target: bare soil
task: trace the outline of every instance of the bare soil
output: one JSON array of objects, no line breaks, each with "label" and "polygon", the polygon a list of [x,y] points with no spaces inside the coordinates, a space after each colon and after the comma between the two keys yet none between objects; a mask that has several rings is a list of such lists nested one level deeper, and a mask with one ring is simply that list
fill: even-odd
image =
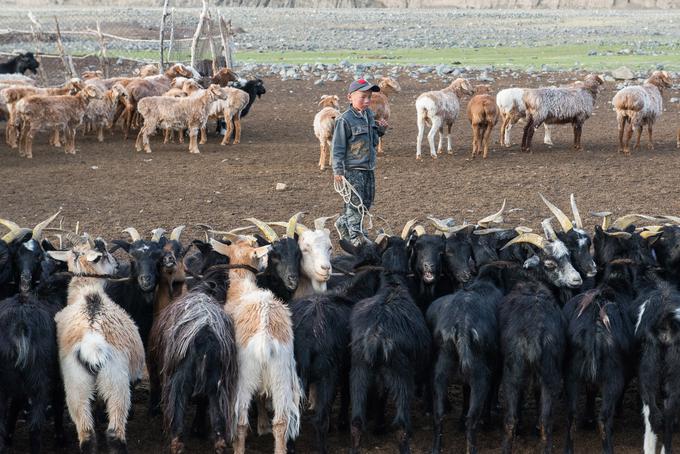
[{"label": "bare soil", "polygon": [[[47,133],[36,139],[32,160],[23,159],[5,145],[0,145],[0,178],[4,189],[0,194],[0,215],[29,227],[62,208],[66,227],[74,227],[77,220],[85,231],[108,238],[118,238],[125,227],[134,226],[144,233],[160,225],[168,230],[182,223],[188,226],[186,238],[200,235],[193,226],[200,222],[221,228],[241,226],[245,217],[254,216],[269,221],[287,219],[294,211],[308,211],[307,219],[338,213],[342,203],[333,190],[330,170],[318,171],[318,144],[311,129],[317,101],[322,94],[343,94],[347,82],[327,83],[321,88],[308,82],[266,79],[267,94],[257,101],[243,123],[243,144],[219,146],[220,138],[213,134],[198,156],[188,154],[188,145],[162,145],[160,134],[152,140],[153,154],[135,153],[133,139],[124,142],[119,131],[106,136],[104,144],[92,136],[77,136],[77,155],[69,155],[47,145]],[[409,218],[431,215],[474,221],[497,210],[505,198],[510,208],[522,208],[506,217],[509,224],[523,224],[536,228],[549,213],[536,194],[540,191],[566,210],[570,193],[576,193],[584,221],[591,227],[599,220],[586,215],[590,211],[608,210],[617,213],[678,214],[680,210],[677,183],[680,153],[675,146],[675,133],[680,124],[677,105],[666,103],[668,109],[655,127],[656,150],[649,151],[644,137],[642,149],[627,157],[618,154],[615,116],[608,102],[615,92],[610,83],[599,97],[595,114],[585,125],[583,135],[584,152],[571,150],[571,127],[560,127],[553,137],[555,147],[542,145],[542,130],[535,135],[533,154],[521,153],[517,144],[505,150],[497,146],[499,127],[493,133],[494,144],[488,160],[469,160],[471,133],[464,111],[454,127],[455,155],[415,162],[416,131],[414,101],[420,92],[444,87],[421,84],[405,77],[400,80],[404,91],[393,96],[391,128],[386,137],[386,153],[378,159],[375,225],[397,232]],[[146,418],[146,391],[139,390],[135,399],[135,415],[129,424],[128,435],[130,452],[165,452],[167,443],[162,433],[160,418]],[[629,390],[623,416],[615,422],[616,452],[635,453],[641,450],[643,430],[636,393]],[[431,421],[419,403],[413,408],[414,422],[413,451],[420,454],[430,449]],[[393,434],[365,437],[366,453],[396,453]],[[601,450],[597,432],[579,431],[576,440],[577,452],[588,453]],[[445,441],[450,453],[463,450],[463,434],[456,429],[457,416],[450,416]],[[481,452],[500,452],[501,434],[500,425],[480,436]],[[249,438],[248,453],[272,452],[272,437]],[[517,452],[537,452],[539,442],[527,429],[517,444]],[[313,430],[307,420],[298,444],[300,453],[313,451]],[[350,434],[334,431],[330,439],[333,453],[346,452]],[[556,449],[562,448],[565,413],[561,405],[556,414]],[[493,88],[536,85],[535,79],[511,80],[498,78]],[[28,452],[27,433],[23,422],[16,437],[15,452]],[[190,452],[207,452],[210,444],[189,438]],[[70,452],[77,450],[74,427],[69,423]],[[532,403],[525,424],[528,430],[536,413]],[[574,74],[562,73],[556,76],[558,83],[570,81]],[[455,391],[454,414],[460,412],[460,393]],[[276,183],[286,183],[289,187],[280,193],[275,190]],[[520,127],[513,130],[513,141],[520,141]]]}]

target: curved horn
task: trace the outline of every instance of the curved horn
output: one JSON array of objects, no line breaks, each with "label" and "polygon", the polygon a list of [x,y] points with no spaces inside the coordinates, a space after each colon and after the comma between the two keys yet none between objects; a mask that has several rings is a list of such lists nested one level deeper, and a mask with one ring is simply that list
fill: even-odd
[{"label": "curved horn", "polygon": [[286,236],[290,238],[294,238],[298,221],[305,213],[303,212],[298,212],[289,219],[287,226],[286,232]]},{"label": "curved horn", "polygon": [[32,231],[31,230],[27,228],[17,228],[19,229],[14,229],[12,230],[1,238],[6,244],[9,244],[17,239],[22,237],[28,233]]},{"label": "curved horn", "polygon": [[125,229],[121,232],[127,233],[129,234],[133,241],[133,242],[138,241],[142,239],[140,235],[137,230],[133,227],[129,227]]},{"label": "curved horn", "polygon": [[184,224],[173,229],[171,233],[170,240],[180,242],[180,238],[182,233],[186,226]]},{"label": "curved horn", "polygon": [[632,234],[627,232],[620,231],[616,231],[612,232],[605,231],[604,233],[610,237],[614,237],[628,239],[632,237]]},{"label": "curved horn", "polygon": [[573,229],[573,224],[565,214],[556,206],[549,201],[539,192],[539,195],[544,203],[546,204],[549,209],[559,222],[563,232],[567,233]]},{"label": "curved horn", "polygon": [[[299,235],[300,235],[305,231],[309,230],[307,227],[299,223],[296,223],[295,229],[295,233]],[[289,224],[285,222],[270,222],[269,225],[282,227],[287,228]]]},{"label": "curved horn", "polygon": [[520,235],[511,240],[502,247],[501,250],[505,249],[514,244],[523,243],[528,243],[536,246],[540,248],[540,249],[544,249],[546,241],[544,238],[539,235],[532,233],[526,233],[521,235]]},{"label": "curved horn", "polygon": [[380,233],[376,238],[374,242],[379,245],[387,238],[390,237],[386,234],[384,233]]},{"label": "curved horn", "polygon": [[545,235],[548,240],[553,241],[557,240],[557,236],[551,224],[551,220],[552,219],[549,218],[542,220],[541,225],[542,227]]},{"label": "curved horn", "polygon": [[417,235],[418,236],[422,236],[426,234],[426,232],[425,228],[421,225],[416,225],[413,230]]},{"label": "curved horn", "polygon": [[326,228],[325,225],[327,221],[334,218],[339,215],[333,215],[335,216],[324,217],[320,217],[314,220],[314,226],[315,230],[323,230]]},{"label": "curved horn", "polygon": [[43,229],[53,221],[61,213],[61,209],[58,212],[51,216],[47,219],[41,222],[34,227],[32,231],[32,239],[41,242]]},{"label": "curved horn", "polygon": [[406,223],[402,231],[401,236],[402,240],[407,240],[411,230],[416,223],[418,219],[412,219]]},{"label": "curved horn", "polygon": [[646,230],[638,234],[645,240],[655,236],[664,233],[660,230],[656,231]]},{"label": "curved horn", "polygon": [[446,233],[448,233],[453,224],[453,220],[449,218],[450,219],[442,220],[438,219],[431,216],[428,216],[427,218],[435,228],[439,231]]},{"label": "curved horn", "polygon": [[680,224],[680,217],[674,216],[663,216],[663,218],[668,220],[676,224]]},{"label": "curved horn", "polygon": [[67,231],[65,234],[65,239],[71,243],[71,245],[78,245],[87,243],[87,240],[73,232]]},{"label": "curved horn", "polygon": [[210,239],[209,232],[213,230],[212,226],[205,224],[199,223],[194,225],[197,227],[203,230],[204,230],[205,240],[205,242],[209,242]]},{"label": "curved horn", "polygon": [[511,229],[497,228],[485,228],[487,229],[481,228],[483,229],[477,229],[472,233],[479,236],[486,235],[503,232],[510,230]]},{"label": "curved horn", "polygon": [[[252,247],[257,244],[257,240],[254,236],[248,235],[240,235],[236,233],[230,232],[225,232],[222,237],[227,240],[232,242],[241,241],[248,241]],[[212,243],[212,238],[211,241]]]},{"label": "curved horn", "polygon": [[525,226],[519,226],[514,229],[518,234],[530,233],[534,230],[530,228]]},{"label": "curved horn", "polygon": [[579,212],[576,203],[575,197],[573,193],[570,196],[570,200],[572,212],[574,217],[574,222],[577,228],[579,229],[583,229],[583,223]]},{"label": "curved horn", "polygon": [[612,223],[611,227],[616,229],[623,230],[630,225],[640,220],[657,221],[657,219],[653,217],[645,215],[637,214],[629,214],[618,218]]},{"label": "curved horn", "polygon": [[228,257],[228,248],[229,246],[214,239],[215,238],[210,238],[209,242],[214,251],[220,254]]},{"label": "curved horn", "polygon": [[165,232],[165,230],[164,229],[159,227],[153,230],[152,231],[152,236],[151,241],[154,242],[158,243],[163,236]]},{"label": "curved horn", "polygon": [[257,227],[263,234],[266,239],[271,243],[279,240],[278,234],[267,224],[257,219],[258,218],[251,217],[244,220],[250,222]]},{"label": "curved horn", "polygon": [[4,219],[0,218],[0,224],[2,224],[6,226],[10,231],[19,230],[20,228],[21,227],[17,224],[11,221]]},{"label": "curved horn", "polygon": [[603,218],[602,223],[602,229],[606,231],[607,230],[608,230],[611,224],[611,215],[614,213],[606,211],[601,211],[603,212],[590,212],[591,216],[599,217]]},{"label": "curved horn", "polygon": [[506,199],[504,199],[501,209],[497,212],[478,221],[477,224],[483,227],[488,227],[488,223],[489,224],[493,223],[500,224],[504,222],[503,216],[502,215],[505,209],[506,205]]}]

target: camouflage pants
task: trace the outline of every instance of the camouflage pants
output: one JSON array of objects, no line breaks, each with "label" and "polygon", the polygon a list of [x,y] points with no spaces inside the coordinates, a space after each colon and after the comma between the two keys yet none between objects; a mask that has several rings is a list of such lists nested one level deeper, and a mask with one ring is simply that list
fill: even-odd
[{"label": "camouflage pants", "polygon": [[[341,238],[352,241],[354,243],[361,241],[367,234],[365,228],[362,230],[360,211],[351,204],[359,205],[359,200],[353,193],[350,203],[345,204],[342,213],[335,223],[336,228]],[[354,187],[360,196],[366,208],[370,209],[373,203],[375,192],[375,182],[374,171],[360,170],[349,170],[345,172],[345,177],[350,184]],[[364,225],[369,221],[364,217]]]}]

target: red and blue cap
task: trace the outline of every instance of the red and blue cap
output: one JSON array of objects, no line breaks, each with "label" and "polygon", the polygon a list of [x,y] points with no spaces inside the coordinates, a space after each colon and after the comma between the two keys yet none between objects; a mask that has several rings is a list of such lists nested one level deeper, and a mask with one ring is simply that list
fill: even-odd
[{"label": "red and blue cap", "polygon": [[349,86],[348,91],[348,95],[356,91],[365,91],[378,92],[381,90],[378,86],[371,83],[364,79],[359,79],[352,82]]}]

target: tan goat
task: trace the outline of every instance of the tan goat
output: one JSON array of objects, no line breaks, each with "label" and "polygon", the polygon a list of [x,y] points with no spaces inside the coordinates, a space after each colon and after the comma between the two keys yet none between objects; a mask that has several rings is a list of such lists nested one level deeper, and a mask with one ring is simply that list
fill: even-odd
[{"label": "tan goat", "polygon": [[63,131],[66,137],[65,152],[71,154],[75,154],[75,142],[76,128],[82,124],[86,109],[90,101],[97,97],[98,93],[95,88],[86,86],[81,91],[74,95],[40,96],[30,96],[19,101],[16,106],[16,113],[21,124],[20,147],[20,154],[28,158],[32,158],[32,144],[35,133],[40,130],[50,130]]},{"label": "tan goat", "polygon": [[336,119],[341,115],[339,111],[339,97],[336,95],[323,95],[318,105],[323,109],[317,113],[314,118],[313,125],[315,135],[319,141],[320,145],[320,151],[319,166],[322,171],[325,169],[325,162],[328,161],[328,165],[331,166],[331,146],[335,125]]},{"label": "tan goat", "polygon": [[[378,85],[381,91],[372,94],[370,105],[370,109],[374,112],[375,120],[377,121],[384,120],[389,122],[390,116],[390,108],[388,100],[388,97],[395,93],[401,92],[401,86],[396,79],[389,77],[383,77],[378,80],[377,86]],[[377,151],[378,155],[383,153],[383,137],[380,137]]]},{"label": "tan goat", "polygon": [[492,130],[499,118],[498,108],[495,99],[489,93],[491,87],[484,85],[477,87],[477,94],[471,98],[467,106],[467,115],[472,128],[472,150],[471,157],[474,158],[483,151],[483,158],[486,159],[488,154],[488,149]]},{"label": "tan goat", "polygon": [[[226,132],[220,145],[227,145],[233,131],[234,133],[234,139],[233,144],[239,144],[241,139],[241,113],[247,105],[250,99],[249,94],[242,90],[230,87],[221,88],[222,95],[221,99],[217,99],[210,105],[209,114],[209,119],[219,119],[220,115],[222,116],[226,125]],[[201,128],[201,144],[206,143],[207,139],[206,127]]]}]

